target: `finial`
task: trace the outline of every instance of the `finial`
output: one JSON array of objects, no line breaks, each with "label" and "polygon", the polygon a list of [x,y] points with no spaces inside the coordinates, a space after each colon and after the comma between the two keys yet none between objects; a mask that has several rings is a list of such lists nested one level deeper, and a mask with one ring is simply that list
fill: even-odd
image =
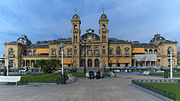
[{"label": "finial", "polygon": [[106,9],[102,8],[103,13],[104,15],[104,10]]},{"label": "finial", "polygon": [[77,8],[75,8],[75,13],[77,13]]}]

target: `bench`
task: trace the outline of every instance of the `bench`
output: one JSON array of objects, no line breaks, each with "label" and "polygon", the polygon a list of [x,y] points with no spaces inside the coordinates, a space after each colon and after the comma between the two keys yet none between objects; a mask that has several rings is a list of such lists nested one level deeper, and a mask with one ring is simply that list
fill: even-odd
[{"label": "bench", "polygon": [[0,82],[7,82],[5,83],[15,82],[16,84],[16,86],[19,82],[21,78],[21,76],[0,76]]},{"label": "bench", "polygon": [[111,72],[110,73],[110,77],[115,77],[116,76],[115,73]]},{"label": "bench", "polygon": [[89,73],[86,73],[86,77],[89,78]]},{"label": "bench", "polygon": [[71,72],[69,75],[68,73],[68,82],[76,80],[75,76],[72,76]]},{"label": "bench", "polygon": [[142,75],[149,76],[150,72],[151,71],[145,71],[140,74]]}]

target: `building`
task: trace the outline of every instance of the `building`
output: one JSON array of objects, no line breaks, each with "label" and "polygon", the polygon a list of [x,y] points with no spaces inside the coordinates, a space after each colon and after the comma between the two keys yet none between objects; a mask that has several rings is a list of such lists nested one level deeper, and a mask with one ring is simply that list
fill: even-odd
[{"label": "building", "polygon": [[[177,64],[177,41],[171,41],[167,40],[159,34],[156,34],[149,43],[140,43],[137,41],[132,42],[128,41],[120,40],[116,38],[108,38],[109,33],[108,24],[109,21],[107,15],[103,13],[100,17],[99,22],[99,34],[96,34],[93,29],[87,29],[85,33],[81,35],[81,27],[80,29],[81,22],[80,18],[78,14],[74,14],[71,20],[72,28],[71,32],[72,34],[72,38],[61,38],[56,40],[44,41],[37,41],[36,44],[32,44],[30,40],[28,39],[26,35],[23,35],[15,41],[13,42],[4,43],[5,47],[5,57],[9,56],[9,63],[10,67],[33,67],[37,60],[44,59],[46,60],[51,59],[61,59],[61,50],[64,49],[64,59],[63,59],[65,67],[85,67],[83,66],[90,67],[110,67],[145,66],[149,66],[170,67],[170,53],[168,50],[169,48],[173,48],[173,65],[176,66]],[[60,43],[64,43],[64,48],[60,48]],[[7,62],[7,59],[4,61]]]},{"label": "building", "polygon": [[177,65],[180,66],[180,52],[178,52],[178,53],[177,57],[178,55],[177,60],[178,60]]},{"label": "building", "polygon": [[1,57],[0,55],[0,68],[3,68],[5,64],[5,58],[3,54]]}]

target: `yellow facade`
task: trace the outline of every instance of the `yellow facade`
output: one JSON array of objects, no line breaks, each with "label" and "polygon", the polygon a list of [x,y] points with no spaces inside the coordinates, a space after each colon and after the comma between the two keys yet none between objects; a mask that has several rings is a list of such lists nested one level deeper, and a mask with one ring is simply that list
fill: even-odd
[{"label": "yellow facade", "polygon": [[[141,66],[135,58],[135,55],[140,54],[157,54],[157,61],[152,61],[148,60],[143,62],[143,66],[151,66],[168,67],[169,65],[170,53],[169,55],[168,50],[171,46],[174,49],[173,54],[173,65],[176,66],[177,64],[177,41],[169,41],[157,34],[154,37],[149,43],[136,43],[129,41],[120,40],[116,38],[108,38],[109,31],[108,26],[109,20],[104,12],[100,17],[99,22],[99,35],[95,33],[94,29],[88,29],[83,35],[81,32],[81,27],[80,29],[81,22],[80,17],[76,14],[74,14],[71,20],[72,28],[71,30],[72,38],[61,39],[46,41],[39,41],[38,40],[36,44],[32,44],[30,40],[24,34],[14,42],[5,43],[5,57],[9,56],[9,63],[10,67],[14,67],[17,68],[22,67],[33,68],[36,61],[42,59],[46,60],[51,59],[57,59],[61,61],[61,52],[63,49],[64,65],[66,67],[101,67],[99,68],[111,66],[112,67],[135,66]],[[60,47],[60,43],[64,43],[64,48]],[[8,62],[6,58],[5,64]]]}]

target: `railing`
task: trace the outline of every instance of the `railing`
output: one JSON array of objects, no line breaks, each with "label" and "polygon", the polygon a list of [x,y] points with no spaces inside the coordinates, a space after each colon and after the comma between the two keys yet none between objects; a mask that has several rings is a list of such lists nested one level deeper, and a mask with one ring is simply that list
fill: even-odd
[{"label": "railing", "polygon": [[172,100],[176,101],[176,94],[168,91],[164,90],[151,86],[144,83],[139,82],[135,80],[132,80],[132,83],[136,85],[144,88],[159,94],[169,98],[170,99],[174,99]]}]

